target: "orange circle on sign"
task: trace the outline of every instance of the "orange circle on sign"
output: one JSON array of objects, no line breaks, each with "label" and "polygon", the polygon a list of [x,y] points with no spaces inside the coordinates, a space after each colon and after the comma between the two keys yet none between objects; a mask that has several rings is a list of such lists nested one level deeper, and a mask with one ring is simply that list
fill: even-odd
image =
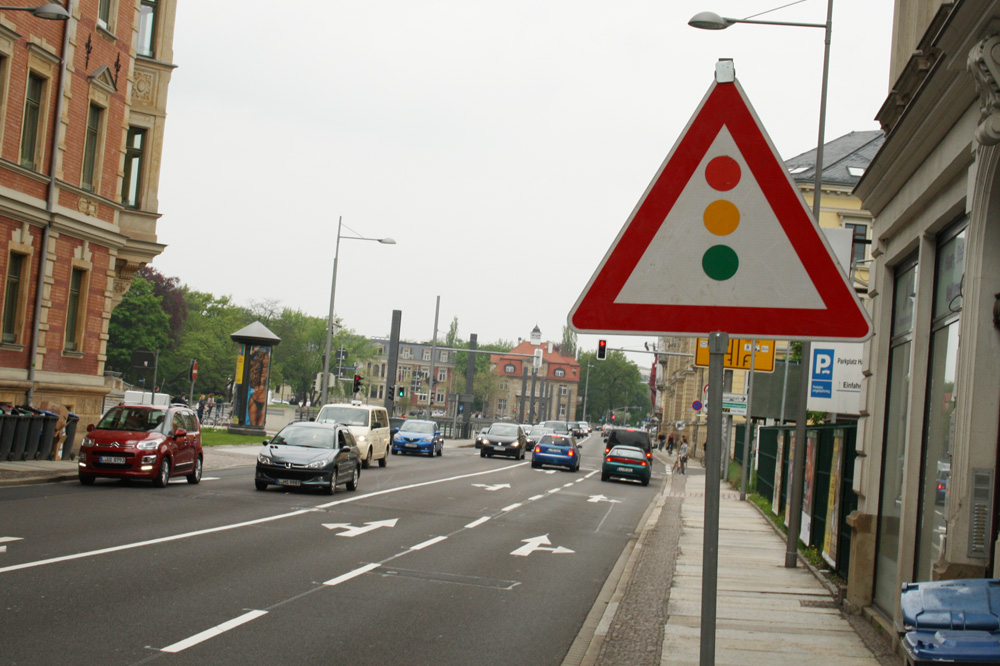
[{"label": "orange circle on sign", "polygon": [[719,156],[712,159],[706,167],[705,176],[706,180],[711,187],[718,191],[727,191],[732,189],[738,184],[741,177],[741,170],[739,165],[733,158],[726,156]]},{"label": "orange circle on sign", "polygon": [[708,205],[705,210],[703,217],[706,228],[713,234],[720,236],[731,234],[738,227],[740,220],[740,212],[736,205],[729,201],[723,200],[716,200]]}]

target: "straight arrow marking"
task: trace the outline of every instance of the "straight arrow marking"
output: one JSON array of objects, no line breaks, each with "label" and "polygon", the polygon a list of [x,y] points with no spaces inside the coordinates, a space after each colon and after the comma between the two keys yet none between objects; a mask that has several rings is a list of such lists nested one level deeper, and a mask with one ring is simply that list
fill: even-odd
[{"label": "straight arrow marking", "polygon": [[548,535],[543,535],[522,540],[526,545],[518,548],[510,553],[512,555],[526,557],[536,550],[552,552],[554,554],[562,554],[573,553],[573,550],[559,546],[554,548],[545,547],[551,545]]},{"label": "straight arrow marking", "polygon": [[472,484],[473,487],[479,487],[491,492],[506,488],[508,489],[511,488],[510,484],[496,484],[492,485],[482,484]]},{"label": "straight arrow marking", "polygon": [[394,518],[388,520],[368,522],[363,526],[355,526],[345,523],[323,524],[326,529],[344,529],[345,531],[338,533],[337,536],[348,537],[354,537],[377,529],[381,527],[394,527],[399,519]]}]

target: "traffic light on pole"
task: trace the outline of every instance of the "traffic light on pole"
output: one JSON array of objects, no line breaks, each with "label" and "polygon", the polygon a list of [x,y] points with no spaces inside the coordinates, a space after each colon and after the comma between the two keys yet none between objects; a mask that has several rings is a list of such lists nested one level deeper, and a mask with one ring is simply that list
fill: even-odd
[{"label": "traffic light on pole", "polygon": [[358,374],[355,374],[353,382],[353,392],[356,393],[360,392],[361,386],[362,376]]},{"label": "traffic light on pole", "polygon": [[405,397],[405,387],[401,385],[400,385],[397,390],[397,396],[401,398]]},{"label": "traffic light on pole", "polygon": [[607,356],[607,340],[602,339],[598,341],[597,353],[596,360],[606,360]]}]

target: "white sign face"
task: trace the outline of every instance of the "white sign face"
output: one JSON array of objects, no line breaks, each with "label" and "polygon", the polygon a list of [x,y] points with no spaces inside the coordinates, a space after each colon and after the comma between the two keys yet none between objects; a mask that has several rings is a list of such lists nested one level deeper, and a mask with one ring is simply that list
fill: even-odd
[{"label": "white sign face", "polygon": [[860,413],[860,402],[861,384],[863,380],[862,367],[863,343],[828,343],[814,342],[811,349],[809,392],[807,402],[807,409],[814,411],[856,415]]},{"label": "white sign face", "polygon": [[722,414],[747,416],[748,404],[747,395],[739,393],[723,393],[722,408]]}]

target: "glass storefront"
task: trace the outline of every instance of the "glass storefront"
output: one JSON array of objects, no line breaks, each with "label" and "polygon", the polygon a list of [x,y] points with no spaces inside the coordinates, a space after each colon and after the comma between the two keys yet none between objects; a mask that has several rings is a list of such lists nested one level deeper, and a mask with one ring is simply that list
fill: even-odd
[{"label": "glass storefront", "polygon": [[954,420],[956,400],[955,385],[959,338],[959,324],[962,305],[962,280],[964,269],[965,241],[966,231],[962,226],[957,232],[953,230],[942,237],[937,253],[934,293],[934,306],[922,449],[919,529],[916,546],[916,562],[915,581],[931,581],[933,563],[940,558],[947,529],[946,519],[950,489],[951,461],[955,432]]},{"label": "glass storefront", "polygon": [[874,603],[891,616],[900,593],[897,583],[903,473],[910,387],[910,363],[913,320],[916,292],[917,265],[915,258],[897,267],[893,294],[892,330],[883,445],[882,476],[877,540]]}]

